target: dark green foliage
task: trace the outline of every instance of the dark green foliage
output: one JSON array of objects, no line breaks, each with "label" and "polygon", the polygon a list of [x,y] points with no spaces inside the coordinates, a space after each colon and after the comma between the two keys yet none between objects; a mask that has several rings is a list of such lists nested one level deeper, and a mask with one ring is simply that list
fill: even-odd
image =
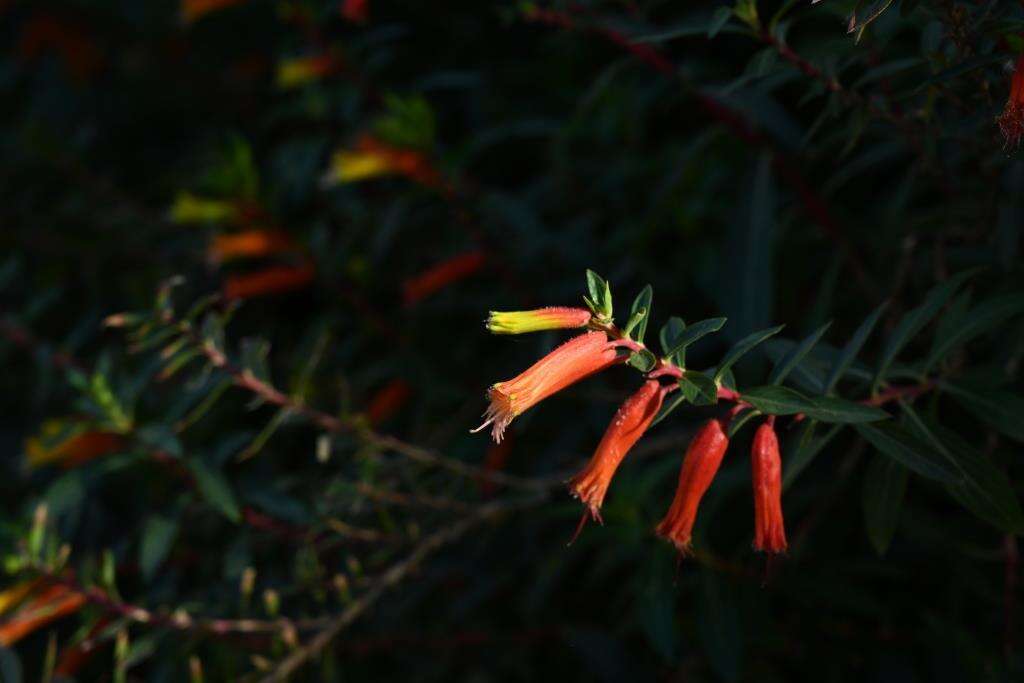
[{"label": "dark green foliage", "polygon": [[[367,3],[367,21],[341,0],[238,1],[185,21],[176,1],[0,2],[0,550],[0,680],[168,681],[385,680],[1013,681],[1024,678],[1020,544],[1024,471],[1024,271],[1020,266],[1024,164],[997,126],[1024,41],[1024,7],[1015,2],[861,1]],[[492,339],[480,323],[489,311],[583,305],[629,345],[629,367],[614,367],[516,418],[502,446],[473,434],[490,384],[514,376],[576,331]],[[563,485],[593,451],[610,417],[648,371],[678,366],[655,424],[620,466],[597,523],[566,548],[582,510]],[[730,451],[696,518],[693,556],[681,561],[652,531],[671,501],[681,457],[697,425],[732,411]],[[767,416],[777,416],[789,554],[767,559],[751,551],[750,437]],[[31,584],[85,599],[5,647],[32,599],[5,610],[7,591]]]}]

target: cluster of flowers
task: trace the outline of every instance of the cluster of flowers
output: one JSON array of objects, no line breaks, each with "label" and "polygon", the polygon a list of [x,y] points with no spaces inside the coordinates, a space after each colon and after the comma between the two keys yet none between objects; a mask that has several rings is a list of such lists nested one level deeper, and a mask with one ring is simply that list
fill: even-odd
[{"label": "cluster of flowers", "polygon": [[[475,432],[490,426],[494,440],[499,443],[513,419],[538,403],[582,379],[627,360],[629,354],[620,351],[635,351],[646,348],[617,329],[608,318],[581,308],[551,307],[537,310],[516,312],[492,312],[486,325],[490,331],[504,335],[552,329],[589,328],[585,332],[558,347],[517,377],[491,386],[488,392],[489,403],[484,422]],[[587,466],[569,482],[570,492],[587,506],[587,514],[601,522],[600,510],[612,479],[621,462],[657,417],[666,395],[678,388],[677,383],[663,384],[659,378],[681,375],[682,370],[664,358],[646,375],[643,385],[620,406]],[[728,418],[710,419],[701,426],[685,452],[673,503],[655,530],[658,535],[672,542],[683,555],[691,552],[691,537],[698,506],[719,468],[730,442],[727,434]],[[756,549],[774,553],[784,552],[787,546],[781,504],[782,479],[779,444],[774,429],[774,418],[768,417],[755,434],[751,456],[756,531],[753,544]],[[735,398],[734,392],[722,388],[722,396]]]}]

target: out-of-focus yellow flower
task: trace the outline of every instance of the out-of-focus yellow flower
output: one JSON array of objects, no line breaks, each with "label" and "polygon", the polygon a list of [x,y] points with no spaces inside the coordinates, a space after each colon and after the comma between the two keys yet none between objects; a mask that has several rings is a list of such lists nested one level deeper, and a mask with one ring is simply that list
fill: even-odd
[{"label": "out-of-focus yellow flower", "polygon": [[284,89],[295,88],[315,81],[335,73],[341,65],[341,60],[336,54],[328,52],[322,54],[284,60],[278,65],[276,77],[277,87]]},{"label": "out-of-focus yellow flower", "polygon": [[23,601],[33,590],[36,586],[38,582],[34,580],[30,580],[19,583],[0,592],[0,616],[10,611]]},{"label": "out-of-focus yellow flower", "polygon": [[175,223],[182,224],[215,223],[230,221],[236,218],[238,214],[238,208],[232,203],[227,201],[202,198],[187,192],[182,192],[177,197],[170,210],[170,220]]},{"label": "out-of-focus yellow flower", "polygon": [[328,185],[340,183],[353,182],[390,175],[403,175],[427,187],[444,187],[444,181],[425,155],[417,150],[393,147],[369,135],[364,135],[358,139],[353,148],[338,151],[332,157],[330,165],[323,182]]},{"label": "out-of-focus yellow flower", "polygon": [[117,433],[90,429],[86,424],[75,425],[59,420],[50,420],[43,424],[40,434],[26,441],[25,448],[28,465],[33,468],[52,464],[58,464],[67,468],[78,466],[96,458],[116,451],[123,446],[123,438]]},{"label": "out-of-focus yellow flower", "polygon": [[181,13],[182,21],[187,24],[193,23],[202,17],[208,14],[219,10],[246,2],[246,0],[182,0],[181,7]]}]

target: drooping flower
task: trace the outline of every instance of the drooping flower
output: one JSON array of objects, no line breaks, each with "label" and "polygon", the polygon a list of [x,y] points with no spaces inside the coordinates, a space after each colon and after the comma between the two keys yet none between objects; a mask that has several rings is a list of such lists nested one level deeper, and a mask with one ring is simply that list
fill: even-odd
[{"label": "drooping flower", "polygon": [[230,300],[251,298],[262,295],[275,294],[292,291],[306,287],[312,282],[315,276],[315,269],[309,262],[296,266],[274,266],[253,273],[231,276],[224,282],[223,293],[225,298]]},{"label": "drooping flower", "polygon": [[250,258],[263,257],[288,251],[294,249],[294,243],[287,233],[271,230],[249,230],[242,232],[225,234],[214,237],[207,252],[207,257],[210,262],[215,264],[238,258]]},{"label": "drooping flower", "polygon": [[754,549],[774,553],[783,553],[787,547],[781,502],[782,486],[782,470],[779,444],[772,422],[768,420],[758,428],[754,437],[751,454],[752,476],[755,517],[755,532]]},{"label": "drooping flower", "polygon": [[528,369],[513,379],[495,384],[488,390],[489,404],[484,416],[486,420],[474,432],[491,425],[493,439],[500,443],[505,430],[514,418],[548,397],[584,378],[623,360],[617,355],[615,342],[609,341],[604,333],[595,331],[582,334],[562,344]]},{"label": "drooping flower", "polygon": [[691,546],[692,531],[700,501],[710,485],[718,470],[729,443],[721,420],[713,419],[703,425],[691,442],[685,454],[674,499],[666,515],[656,528],[656,534],[674,543],[681,553],[688,553]]},{"label": "drooping flower", "polygon": [[665,392],[657,380],[649,380],[621,405],[607,429],[588,465],[570,481],[570,492],[588,507],[593,518],[600,519],[600,509],[613,476],[627,453],[645,432],[660,409]]},{"label": "drooping flower", "polygon": [[486,254],[481,250],[473,250],[445,260],[429,268],[418,275],[407,280],[403,284],[403,301],[406,306],[412,305],[454,283],[462,280],[480,271],[486,263]]},{"label": "drooping flower", "polygon": [[491,311],[486,324],[487,329],[493,333],[500,334],[518,334],[551,329],[563,329],[584,327],[591,321],[591,314],[588,310],[571,307],[548,307],[540,309],[525,311],[503,312]]},{"label": "drooping flower", "polygon": [[286,89],[298,87],[331,75],[337,72],[341,67],[342,63],[340,58],[335,52],[324,52],[324,53],[285,60],[278,65],[276,75],[276,83],[279,88]]},{"label": "drooping flower", "polygon": [[1003,112],[997,120],[1008,147],[1018,147],[1024,135],[1024,53],[1018,59],[1011,80],[1010,94]]}]

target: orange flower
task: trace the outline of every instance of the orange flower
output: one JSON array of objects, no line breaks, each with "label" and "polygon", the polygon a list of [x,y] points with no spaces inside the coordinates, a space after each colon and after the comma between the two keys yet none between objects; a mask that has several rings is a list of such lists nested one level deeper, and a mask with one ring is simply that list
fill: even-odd
[{"label": "orange flower", "polygon": [[703,425],[689,445],[681,469],[677,488],[674,499],[667,514],[656,528],[656,533],[674,543],[679,551],[685,554],[689,552],[691,545],[691,536],[699,502],[709,487],[718,470],[729,443],[721,421],[713,419]]},{"label": "orange flower", "polygon": [[440,290],[477,272],[484,266],[486,259],[483,251],[477,250],[453,257],[430,268],[419,275],[404,282],[403,287],[403,297],[405,305],[409,306],[416,303]]},{"label": "orange flower", "polygon": [[368,22],[368,0],[344,0],[341,10],[342,16],[349,21],[362,24]]},{"label": "orange flower", "polygon": [[81,431],[82,427],[69,431],[65,423],[58,421],[50,421],[43,425],[40,435],[27,440],[25,450],[29,467],[36,467],[51,464],[58,464],[65,468],[76,467],[101,456],[116,452],[124,447],[125,443],[121,435],[115,432],[92,430]]},{"label": "orange flower", "polygon": [[261,230],[251,230],[242,232],[216,236],[208,250],[208,260],[212,263],[218,263],[240,257],[249,258],[262,257],[294,249],[294,244],[288,234],[279,231]]},{"label": "orange flower", "polygon": [[484,416],[486,421],[475,430],[477,432],[492,424],[492,436],[496,442],[500,442],[506,429],[514,418],[548,397],[584,378],[623,360],[617,355],[615,342],[610,342],[603,332],[595,331],[579,335],[558,347],[525,371],[513,379],[495,384],[488,390],[489,404]]},{"label": "orange flower", "polygon": [[407,401],[411,394],[411,389],[407,382],[400,378],[391,381],[376,393],[370,401],[366,410],[367,419],[371,425],[376,425],[385,421],[398,412]]},{"label": "orange flower", "polygon": [[8,647],[27,635],[66,615],[76,612],[85,602],[85,596],[60,584],[43,589],[0,625],[0,645]]},{"label": "orange flower", "polygon": [[254,273],[232,276],[228,278],[224,285],[223,290],[224,297],[229,300],[254,298],[258,296],[288,292],[304,288],[312,282],[315,276],[315,269],[311,264],[307,263],[297,266],[277,266],[264,269]]},{"label": "orange flower", "polygon": [[770,418],[758,428],[753,440],[751,456],[755,519],[755,532],[754,549],[775,553],[785,552],[787,546],[781,502],[782,486],[782,471],[779,444]]},{"label": "orange flower", "polygon": [[657,380],[648,380],[629,398],[619,408],[587,466],[570,481],[570,491],[575,497],[588,506],[592,517],[600,521],[600,509],[612,478],[624,457],[651,424],[661,407],[664,391]]},{"label": "orange flower", "polygon": [[1018,58],[1012,78],[1009,98],[1003,112],[997,120],[1007,145],[1011,147],[1018,147],[1024,134],[1024,53]]},{"label": "orange flower", "polygon": [[181,14],[183,22],[187,24],[192,23],[204,16],[210,13],[233,6],[241,4],[247,0],[182,0],[181,9]]}]

